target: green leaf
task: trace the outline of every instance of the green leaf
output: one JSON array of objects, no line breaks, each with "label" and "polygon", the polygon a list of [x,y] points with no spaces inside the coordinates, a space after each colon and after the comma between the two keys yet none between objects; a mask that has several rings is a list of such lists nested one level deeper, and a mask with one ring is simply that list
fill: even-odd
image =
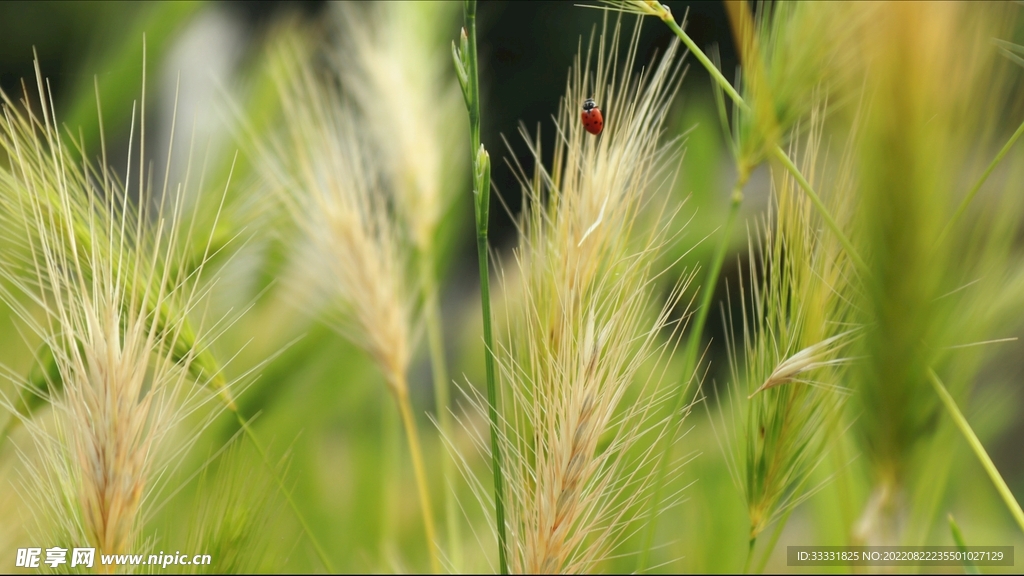
[{"label": "green leaf", "polygon": [[[966,545],[961,532],[952,514],[949,514],[948,518],[953,539],[958,549],[962,552],[966,552]],[[967,560],[965,559],[963,563],[965,573],[970,574],[981,574],[977,567]]]}]

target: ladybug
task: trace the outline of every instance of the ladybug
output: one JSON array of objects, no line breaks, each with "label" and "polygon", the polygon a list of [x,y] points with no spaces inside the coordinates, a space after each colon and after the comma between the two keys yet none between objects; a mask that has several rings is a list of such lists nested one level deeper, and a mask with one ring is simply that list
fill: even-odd
[{"label": "ladybug", "polygon": [[586,131],[594,135],[599,135],[603,128],[603,116],[601,111],[595,102],[592,98],[587,98],[582,107],[581,119]]}]

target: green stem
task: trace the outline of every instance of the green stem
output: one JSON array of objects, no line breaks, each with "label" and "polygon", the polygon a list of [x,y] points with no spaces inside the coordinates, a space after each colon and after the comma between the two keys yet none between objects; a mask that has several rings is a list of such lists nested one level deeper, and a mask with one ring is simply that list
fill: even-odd
[{"label": "green stem", "polygon": [[380,469],[381,487],[378,511],[380,515],[379,561],[383,564],[394,555],[397,529],[396,520],[399,516],[395,511],[397,507],[393,495],[400,493],[401,466],[402,454],[400,435],[402,428],[396,402],[381,410],[380,432],[382,457]]},{"label": "green stem", "polygon": [[416,424],[408,394],[406,381],[402,381],[391,387],[398,406],[409,446],[424,524],[429,556],[433,573],[440,573],[440,565],[437,557],[436,544],[436,533],[428,483]]},{"label": "green stem", "polygon": [[988,166],[979,179],[972,187],[958,207],[950,221],[944,228],[940,236],[940,242],[944,239],[957,220],[961,217],[980,189],[999,163],[1006,155],[1019,138],[1024,134],[1024,122],[1023,122]]},{"label": "green stem", "polygon": [[[725,226],[710,269],[702,287],[702,295],[684,355],[684,374],[689,374],[696,368],[698,352],[704,327],[708,317],[713,297],[732,236],[732,230],[735,225],[743,200],[743,188],[749,175],[741,172],[732,192],[729,210]],[[682,407],[683,395],[677,399],[675,410],[678,412]]]},{"label": "green stem", "polygon": [[[962,534],[952,514],[948,514],[948,519],[953,540],[959,551],[963,552],[967,552],[967,547]],[[969,574],[980,574],[980,572],[976,566],[966,558],[963,562],[964,573]]]},{"label": "green stem", "polygon": [[757,537],[751,537],[749,541],[748,552],[742,573],[744,574],[748,574],[752,558],[753,558]]},{"label": "green stem", "polygon": [[[834,233],[857,267],[859,272],[866,278],[868,269],[864,261],[858,254],[850,241],[826,209],[824,205],[809,183],[802,175],[799,170],[781,147],[776,146],[772,153],[785,167],[793,176],[801,187],[811,200],[813,205],[832,232]],[[711,61],[684,31],[678,25],[668,11],[664,10],[660,17],[701,63],[726,94],[743,110],[749,112],[750,108],[739,94]],[[1008,150],[1008,145],[1001,154]]]},{"label": "green stem", "polygon": [[778,541],[791,513],[795,508],[795,506],[789,506],[781,517],[777,522],[771,538],[762,554],[761,559],[757,566],[755,573],[760,574],[763,572],[772,552]]},{"label": "green stem", "polygon": [[842,245],[863,278],[870,278],[870,273],[865,262],[856,251],[852,243],[845,235],[838,224],[829,213],[819,196],[815,192],[809,183],[780,146],[776,146],[773,152],[775,157],[793,177],[801,188],[809,198],[821,217]]},{"label": "green stem", "polygon": [[944,502],[956,453],[948,448],[958,433],[953,423],[947,425],[938,426],[932,435],[926,461],[919,467],[922,477],[926,479],[923,486],[914,491],[914,503],[911,507],[911,513],[906,524],[904,544],[923,546],[929,543],[935,520]]},{"label": "green stem", "polygon": [[495,500],[495,518],[499,557],[499,566],[501,574],[508,574],[504,495],[503,457],[499,439],[500,424],[494,371],[493,346],[489,292],[488,233],[490,174],[489,156],[481,143],[481,126],[477,44],[475,21],[476,0],[466,0],[464,5],[465,25],[460,43],[461,50],[456,51],[456,64],[468,111],[472,142],[475,213],[482,313],[486,373]]},{"label": "green stem", "polygon": [[[434,251],[432,246],[427,246],[422,251],[420,260],[421,264],[421,279],[424,288],[425,306],[425,320],[432,371],[436,412],[441,433],[445,438],[453,439],[453,431],[451,415],[449,411],[450,393],[444,345],[442,316],[439,303],[438,286],[434,268]],[[447,484],[454,484],[457,479],[454,468],[454,461],[450,455],[441,454],[442,475],[446,483],[444,503],[449,555],[454,573],[460,572],[462,563],[461,538],[456,501],[447,491]]]},{"label": "green stem", "polygon": [[[749,174],[742,170],[732,191],[729,211],[712,264],[702,286],[701,299],[684,353],[683,375],[688,379],[694,374],[697,363],[697,354],[713,297],[732,236],[732,232],[743,201],[743,189]],[[639,560],[638,573],[646,570],[657,524],[654,512],[660,500],[667,474],[667,464],[675,438],[675,429],[673,420],[673,426],[662,442],[661,454],[658,462],[651,506],[652,515],[648,518]],[[686,398],[685,392],[690,386],[685,385],[680,388],[671,414],[674,420],[681,412]]]},{"label": "green stem", "polygon": [[492,458],[492,470],[494,481],[496,516],[496,525],[498,538],[500,574],[508,574],[505,522],[503,464],[503,460],[499,437],[499,421],[496,390],[494,375],[488,278],[488,261],[486,236],[478,237],[478,258],[480,262],[481,293],[485,347],[485,357],[487,377],[488,413],[490,423]]},{"label": "green stem", "polygon": [[271,473],[280,491],[284,494],[289,505],[293,511],[314,548],[321,562],[329,573],[334,573],[335,570],[326,552],[314,535],[312,530],[304,516],[299,510],[290,492],[284,484],[276,468],[272,466],[267,454],[249,425],[238,411],[232,410],[237,419],[239,424],[263,460],[268,469]]},{"label": "green stem", "polygon": [[661,18],[684,44],[686,45],[692,55],[697,58],[723,90],[731,99],[745,111],[750,112],[749,107],[731,84],[718,69],[714,64],[682,29],[678,25],[675,21],[670,12],[666,10]]},{"label": "green stem", "polygon": [[949,393],[934,370],[929,367],[928,372],[931,383],[950,416],[958,427],[986,471],[1006,505],[1022,531],[1024,531],[1024,512],[1000,474],[981,443]]}]

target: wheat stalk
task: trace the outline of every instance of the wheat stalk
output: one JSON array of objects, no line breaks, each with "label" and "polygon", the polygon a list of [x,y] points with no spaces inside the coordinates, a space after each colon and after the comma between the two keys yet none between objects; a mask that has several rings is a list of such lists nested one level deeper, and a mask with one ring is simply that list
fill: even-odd
[{"label": "wheat stalk", "polygon": [[[347,94],[351,96],[371,136],[366,140],[375,152],[394,209],[407,231],[416,258],[432,370],[436,414],[442,436],[452,434],[449,385],[439,293],[438,264],[441,258],[438,227],[461,187],[453,184],[453,175],[464,171],[466,153],[459,151],[465,140],[449,127],[461,121],[461,104],[455,78],[443,49],[446,39],[445,24],[454,19],[457,5],[441,3],[392,2],[369,5],[344,5],[338,12],[342,40],[335,67]],[[457,572],[462,564],[461,536],[455,499],[448,495],[443,499],[447,529],[449,562]],[[442,476],[448,486],[456,480],[453,460],[442,456]]]},{"label": "wheat stalk", "polygon": [[408,389],[407,372],[413,347],[414,311],[417,285],[406,276],[407,241],[403,236],[377,179],[380,172],[367,149],[360,122],[350,106],[342,101],[337,86],[315,76],[301,43],[293,39],[279,44],[274,78],[284,109],[284,137],[268,144],[253,142],[264,176],[295,221],[310,249],[305,252],[316,279],[334,307],[325,312],[338,331],[364,350],[379,367],[400,412],[413,464],[432,568],[438,571],[437,543],[429,486]]}]

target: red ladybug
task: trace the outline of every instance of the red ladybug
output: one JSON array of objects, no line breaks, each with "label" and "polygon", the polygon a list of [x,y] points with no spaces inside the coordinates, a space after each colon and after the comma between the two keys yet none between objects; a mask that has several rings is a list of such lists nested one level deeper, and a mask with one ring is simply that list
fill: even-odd
[{"label": "red ladybug", "polygon": [[599,135],[603,128],[603,117],[602,113],[595,102],[592,98],[587,98],[582,107],[581,119],[585,129],[590,133],[594,135]]}]

